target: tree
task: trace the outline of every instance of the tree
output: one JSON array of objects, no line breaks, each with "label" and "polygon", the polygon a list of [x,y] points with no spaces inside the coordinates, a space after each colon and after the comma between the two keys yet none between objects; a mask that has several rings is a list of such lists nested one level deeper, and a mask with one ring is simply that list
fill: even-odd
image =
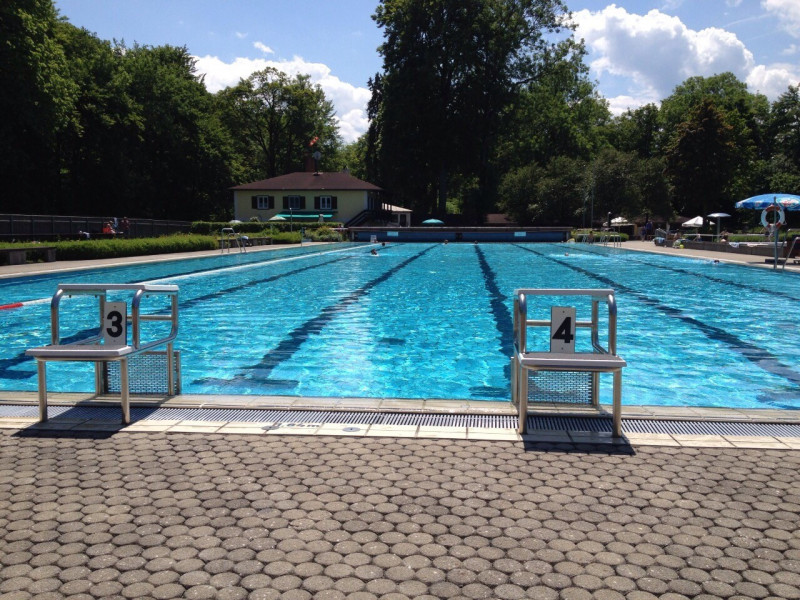
[{"label": "tree", "polygon": [[322,155],[321,169],[335,158],[341,144],[332,103],[326,99],[320,86],[311,84],[308,75],[299,75],[293,78],[276,69],[270,67],[253,74],[234,87],[220,92],[220,100],[225,109],[225,121],[237,141],[239,153],[244,157],[251,178],[267,178],[302,169],[312,141]]},{"label": "tree", "polygon": [[565,7],[559,0],[385,0],[377,8],[374,18],[384,33],[384,41],[379,50],[383,58],[383,72],[373,80],[373,99],[378,98],[381,105],[370,110],[373,132],[381,134],[371,136],[371,151],[379,152],[383,178],[381,183],[420,211],[445,213],[451,180],[454,174],[478,177],[482,189],[487,189],[490,181],[489,165],[505,111],[521,86],[535,78],[542,51],[554,44],[544,35],[559,28]]},{"label": "tree", "polygon": [[772,152],[772,161],[771,190],[796,193],[800,192],[800,86],[789,86],[788,90],[784,93],[773,103],[769,119],[768,132],[769,141]]},{"label": "tree", "polygon": [[739,150],[734,138],[734,128],[727,122],[724,114],[717,109],[713,100],[705,99],[701,104],[691,111],[688,120],[678,126],[675,137],[667,149],[666,160],[667,173],[675,190],[675,209],[680,215],[687,216],[691,214],[706,215],[714,209],[728,206],[732,200],[726,193],[733,179],[735,169],[739,159]]},{"label": "tree", "polygon": [[613,120],[606,128],[606,136],[613,147],[624,152],[633,152],[643,159],[660,156],[660,147],[662,132],[658,107],[654,104],[648,104],[633,110],[629,110]]},{"label": "tree", "polygon": [[513,104],[508,107],[494,161],[498,165],[524,165],[532,160],[544,166],[555,156],[565,156],[587,160],[602,144],[600,126],[609,120],[608,104],[597,95],[594,85],[588,80],[588,69],[583,62],[585,51],[583,46],[569,39],[543,52],[536,79],[522,87]]},{"label": "tree", "polygon": [[115,191],[118,195],[114,203],[118,212],[157,218],[197,219],[217,210],[224,187],[230,185],[230,137],[220,126],[213,112],[213,100],[195,71],[195,60],[185,47],[163,46],[153,47],[135,45],[131,49],[120,46],[116,49],[121,65],[120,77],[125,79],[124,87],[134,108],[129,125],[135,133],[128,140],[129,161],[124,170],[125,178]]},{"label": "tree", "polygon": [[4,184],[0,210],[18,212],[22,206],[31,211],[53,210],[58,206],[59,188],[56,143],[58,134],[69,125],[77,89],[67,74],[67,62],[56,36],[57,12],[50,0],[4,0],[0,5],[0,112],[0,147],[4,153],[0,164],[0,178]]},{"label": "tree", "polygon": [[522,224],[573,225],[580,219],[585,197],[586,177],[586,165],[582,160],[562,156],[556,157],[545,167],[541,167],[534,163],[512,170],[505,174],[499,186],[499,207],[503,212]]}]

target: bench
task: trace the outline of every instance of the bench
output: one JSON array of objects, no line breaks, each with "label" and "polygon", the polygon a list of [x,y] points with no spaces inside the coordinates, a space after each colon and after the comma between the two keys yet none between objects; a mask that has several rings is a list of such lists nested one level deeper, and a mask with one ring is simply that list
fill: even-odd
[{"label": "bench", "polygon": [[40,255],[44,262],[54,262],[56,259],[56,251],[55,247],[45,246],[35,246],[37,247],[15,248],[0,248],[0,265],[17,265],[26,264],[29,258]]}]

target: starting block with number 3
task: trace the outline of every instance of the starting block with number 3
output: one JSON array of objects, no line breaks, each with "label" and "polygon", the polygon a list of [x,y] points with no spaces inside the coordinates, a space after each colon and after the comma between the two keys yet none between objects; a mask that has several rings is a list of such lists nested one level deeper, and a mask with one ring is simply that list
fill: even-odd
[{"label": "starting block with number 3", "polygon": [[[613,373],[613,413],[612,436],[621,438],[621,372],[627,363],[616,354],[616,305],[614,291],[609,289],[519,289],[514,292],[514,355],[511,359],[512,401],[519,410],[519,433],[526,433],[528,402],[549,403],[587,404],[599,409],[599,373]],[[550,319],[529,319],[529,301],[536,300],[543,296],[547,296],[591,301],[591,320],[578,320],[575,306],[550,306]],[[532,351],[528,346],[528,330],[532,327],[549,328],[550,351]],[[607,333],[600,339],[599,303],[605,303],[608,309]],[[590,345],[576,346],[576,331],[580,328],[590,329]]]},{"label": "starting block with number 3", "polygon": [[[39,408],[39,421],[47,421],[47,390],[46,363],[50,361],[69,361],[92,362],[95,367],[95,392],[98,396],[119,392],[124,425],[130,423],[130,393],[164,393],[171,395],[180,393],[180,353],[172,347],[178,332],[178,287],[173,285],[128,284],[60,284],[51,301],[51,345],[28,349],[25,354],[37,360]],[[75,336],[64,336],[60,328],[62,300],[73,297],[90,296],[97,300],[100,316],[100,330],[75,341],[64,341]],[[154,321],[166,322],[164,329],[155,325],[156,332],[148,330],[148,339],[144,339],[145,323]],[[125,301],[107,301],[108,292],[124,295],[131,294],[130,305]],[[156,304],[148,313],[142,310],[142,300],[147,297],[156,297]],[[96,307],[87,316],[96,323]],[[130,367],[133,369],[133,381],[129,380]]]}]

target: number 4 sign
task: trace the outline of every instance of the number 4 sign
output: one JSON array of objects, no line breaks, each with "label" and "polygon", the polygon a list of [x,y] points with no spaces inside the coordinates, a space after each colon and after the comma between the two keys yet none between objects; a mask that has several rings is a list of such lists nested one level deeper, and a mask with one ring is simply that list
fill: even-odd
[{"label": "number 4 sign", "polygon": [[127,342],[126,324],[127,326],[127,306],[125,302],[106,302],[104,306],[104,311],[102,327],[102,333],[104,345],[109,346],[125,346]]},{"label": "number 4 sign", "polygon": [[575,353],[576,311],[575,307],[563,307],[553,306],[551,309],[550,351],[554,353]]}]

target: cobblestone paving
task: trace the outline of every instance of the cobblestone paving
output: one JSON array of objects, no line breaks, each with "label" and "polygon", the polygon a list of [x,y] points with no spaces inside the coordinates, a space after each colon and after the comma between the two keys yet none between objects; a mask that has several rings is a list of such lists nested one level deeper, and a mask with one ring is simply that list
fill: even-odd
[{"label": "cobblestone paving", "polygon": [[645,600],[651,598],[800,598],[800,451],[644,447],[618,454],[595,448],[452,440],[130,433],[71,435],[1,431],[0,442],[0,598],[166,598],[384,600],[444,598]]}]

